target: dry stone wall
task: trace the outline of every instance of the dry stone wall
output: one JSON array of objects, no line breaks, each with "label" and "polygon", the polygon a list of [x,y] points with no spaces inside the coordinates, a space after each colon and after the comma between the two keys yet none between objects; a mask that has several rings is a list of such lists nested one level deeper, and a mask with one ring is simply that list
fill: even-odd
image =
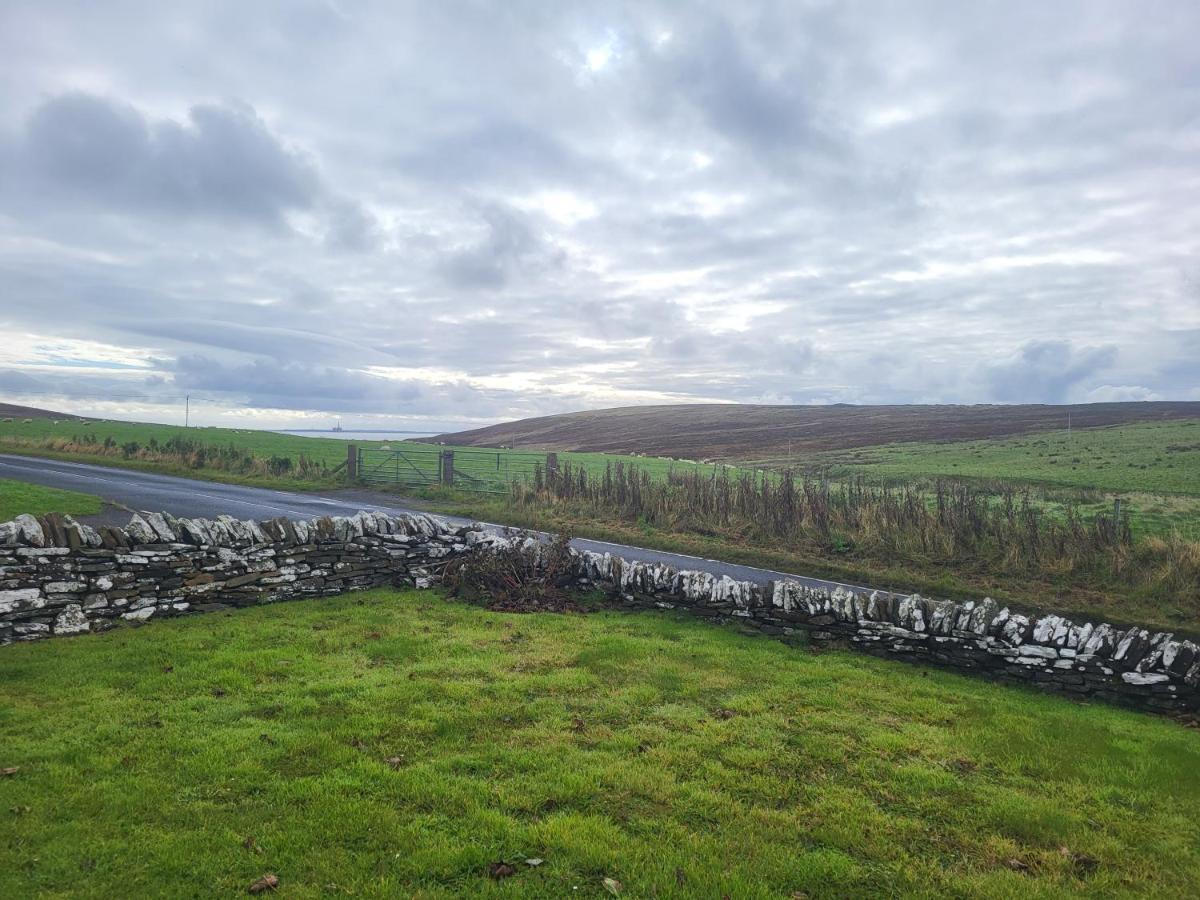
[{"label": "dry stone wall", "polygon": [[64,516],[24,516],[0,525],[0,643],[101,630],[123,620],[138,621],[388,585],[428,585],[440,560],[465,551],[482,537],[481,529],[457,527],[428,516],[391,516],[366,512],[353,516],[294,521],[283,518],[260,522],[221,517],[215,520],[177,518],[159,513],[137,513],[126,528],[92,528]]},{"label": "dry stone wall", "polygon": [[[434,516],[360,512],[356,516],[262,521],[184,519],[156,513],[138,513],[125,528],[92,528],[64,516],[24,516],[0,525],[0,643],[103,630],[123,620],[138,621],[391,585],[427,586],[436,581],[446,560],[467,552],[492,552],[516,541],[540,548],[534,536],[492,534],[479,525],[457,526]],[[703,617],[736,619],[758,632],[784,638],[805,634],[818,642],[842,642],[872,654],[947,667],[1080,698],[1089,697],[1162,712],[1200,712],[1200,646],[1169,633],[1071,621],[1055,614],[1036,618],[1012,612],[989,600],[958,603],[910,596],[812,588],[793,581],[773,581],[765,585],[575,550],[575,581],[582,587],[599,587],[631,607],[679,608]]]},{"label": "dry stone wall", "polygon": [[1059,615],[1032,617],[1015,613],[989,599],[959,603],[875,592],[866,594],[843,588],[818,589],[792,581],[774,581],[763,585],[652,564],[626,561],[608,554],[580,553],[580,583],[611,587],[626,604],[684,609],[703,616],[738,618],[759,632],[785,637],[803,632],[817,642],[842,642],[875,655],[963,670],[999,681],[1024,684],[1078,698],[1093,698],[1160,712],[1195,712],[1200,710],[1200,645],[1167,633],[1140,628],[1073,622]]}]

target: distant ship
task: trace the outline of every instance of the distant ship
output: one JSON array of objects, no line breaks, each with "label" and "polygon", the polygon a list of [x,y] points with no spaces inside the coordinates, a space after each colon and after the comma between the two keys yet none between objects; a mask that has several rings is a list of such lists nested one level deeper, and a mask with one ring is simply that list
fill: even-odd
[{"label": "distant ship", "polygon": [[334,426],[331,430],[334,432],[342,432],[343,429],[340,423],[340,417]]}]

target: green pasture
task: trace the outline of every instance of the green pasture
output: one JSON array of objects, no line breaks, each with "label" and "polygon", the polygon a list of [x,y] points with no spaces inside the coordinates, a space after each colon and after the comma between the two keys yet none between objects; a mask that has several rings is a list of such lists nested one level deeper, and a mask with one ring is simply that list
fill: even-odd
[{"label": "green pasture", "polygon": [[1197,896],[1200,892],[1200,733],[1163,719],[845,652],[812,652],[666,612],[504,615],[450,602],[433,593],[380,591],[125,627],[109,633],[4,647],[0,661],[0,897],[239,896],[268,872],[278,877],[280,897],[925,897]]}]

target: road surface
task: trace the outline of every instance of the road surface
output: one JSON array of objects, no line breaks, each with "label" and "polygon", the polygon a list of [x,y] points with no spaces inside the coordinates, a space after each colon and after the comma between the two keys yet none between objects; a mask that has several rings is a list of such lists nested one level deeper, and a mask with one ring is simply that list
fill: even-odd
[{"label": "road surface", "polygon": [[[0,477],[98,495],[109,502],[133,510],[165,511],[177,516],[214,518],[220,515],[259,520],[284,516],[296,520],[325,515],[351,515],[363,509],[395,514],[426,512],[416,507],[403,505],[403,498],[378,492],[349,490],[320,495],[195,480],[173,476],[49,459],[0,454]],[[869,588],[668,552],[580,538],[571,543],[580,549],[603,553],[610,552],[631,560],[659,562],[681,569],[705,571],[759,584],[783,578],[822,588],[848,587],[861,592]],[[457,523],[466,523],[472,520],[451,516],[441,517]],[[504,526],[484,523],[498,530]]]}]

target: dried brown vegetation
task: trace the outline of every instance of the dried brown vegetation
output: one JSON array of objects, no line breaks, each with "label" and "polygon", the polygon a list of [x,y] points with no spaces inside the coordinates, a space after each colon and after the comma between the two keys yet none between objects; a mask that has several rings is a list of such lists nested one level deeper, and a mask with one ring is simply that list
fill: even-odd
[{"label": "dried brown vegetation", "polygon": [[508,537],[509,542],[491,552],[469,554],[452,560],[443,572],[442,585],[454,596],[474,601],[483,601],[490,609],[515,612],[534,611],[566,611],[580,608],[567,592],[574,573],[569,536],[560,534],[545,543]]},{"label": "dried brown vegetation", "polygon": [[635,522],[667,531],[722,536],[744,542],[789,547],[814,555],[895,563],[926,571],[937,570],[1070,580],[1076,583],[1151,591],[1194,612],[1200,611],[1200,545],[1177,536],[1133,541],[1127,518],[1101,514],[1085,518],[1070,506],[1052,517],[1026,492],[1003,484],[989,491],[973,484],[943,479],[927,484],[881,485],[859,479],[837,483],[783,473],[673,471],[662,481],[635,467],[616,464],[598,476],[568,464],[548,477],[541,471],[532,483],[514,486],[513,501],[526,508],[563,507],[581,519],[592,516]]}]

